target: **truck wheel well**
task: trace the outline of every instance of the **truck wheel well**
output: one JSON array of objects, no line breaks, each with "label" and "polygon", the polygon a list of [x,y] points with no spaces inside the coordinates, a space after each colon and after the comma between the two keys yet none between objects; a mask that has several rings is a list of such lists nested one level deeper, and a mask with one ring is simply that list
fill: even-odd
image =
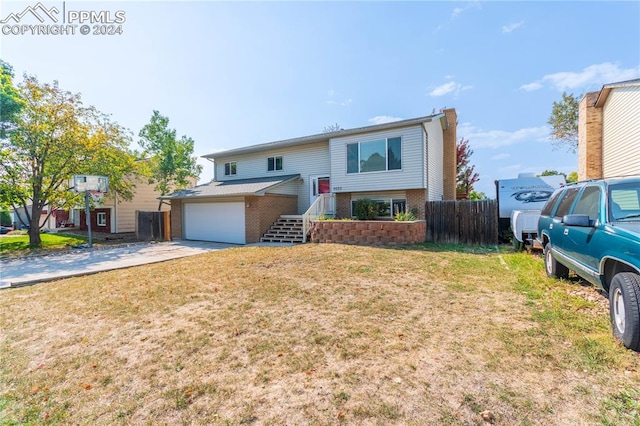
[{"label": "truck wheel well", "polygon": [[624,272],[638,273],[638,271],[632,267],[626,264],[613,259],[606,259],[604,266],[604,278],[603,282],[605,291],[609,291],[610,284],[614,276],[619,273]]}]

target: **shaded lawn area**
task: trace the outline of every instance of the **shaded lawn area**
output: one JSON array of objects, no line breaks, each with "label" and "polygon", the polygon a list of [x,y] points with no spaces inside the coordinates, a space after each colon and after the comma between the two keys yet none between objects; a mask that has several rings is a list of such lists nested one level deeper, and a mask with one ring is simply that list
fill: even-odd
[{"label": "shaded lawn area", "polygon": [[403,249],[308,244],[291,247],[240,247],[182,259],[0,292],[0,424],[320,424],[477,425],[487,420],[497,425],[636,424],[640,423],[640,356],[622,347],[611,335],[606,301],[594,291],[575,282],[559,282],[545,277],[541,259],[524,253],[498,253],[493,249],[424,245]]},{"label": "shaded lawn area", "polygon": [[38,249],[31,249],[29,246],[29,235],[15,235],[4,236],[0,238],[0,255],[20,255],[36,251],[53,251],[70,248],[71,246],[85,243],[87,239],[81,236],[70,234],[57,234],[41,233],[42,246]]}]

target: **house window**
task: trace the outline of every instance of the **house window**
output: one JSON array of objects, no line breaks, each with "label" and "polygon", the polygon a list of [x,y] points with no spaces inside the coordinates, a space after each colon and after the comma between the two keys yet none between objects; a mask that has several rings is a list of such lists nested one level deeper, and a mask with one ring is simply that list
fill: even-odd
[{"label": "house window", "polygon": [[347,144],[347,173],[363,173],[380,171],[401,170],[401,138],[397,137],[365,142]]},{"label": "house window", "polygon": [[275,156],[273,157],[268,157],[267,162],[267,167],[268,171],[274,171],[283,170],[283,157],[281,156]]},{"label": "house window", "polygon": [[233,162],[229,162],[225,163],[225,176],[235,176],[237,171],[237,166],[235,161]]},{"label": "house window", "polygon": [[106,227],[107,225],[107,217],[106,212],[98,212],[97,215],[97,225],[102,227]]},{"label": "house window", "polygon": [[[377,218],[393,218],[397,213],[406,213],[406,199],[373,199],[377,204]],[[351,216],[355,217],[354,213],[355,209],[355,204],[357,200],[352,200],[351,205]]]}]

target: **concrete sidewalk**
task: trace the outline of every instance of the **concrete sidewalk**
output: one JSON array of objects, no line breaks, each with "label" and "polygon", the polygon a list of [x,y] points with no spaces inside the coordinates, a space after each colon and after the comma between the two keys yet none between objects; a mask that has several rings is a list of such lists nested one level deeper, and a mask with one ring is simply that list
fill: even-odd
[{"label": "concrete sidewalk", "polygon": [[173,241],[156,243],[141,243],[110,248],[78,249],[62,254],[57,254],[0,260],[0,289],[20,286],[58,279],[89,274],[158,262],[210,252],[237,246],[233,244],[193,241]]}]

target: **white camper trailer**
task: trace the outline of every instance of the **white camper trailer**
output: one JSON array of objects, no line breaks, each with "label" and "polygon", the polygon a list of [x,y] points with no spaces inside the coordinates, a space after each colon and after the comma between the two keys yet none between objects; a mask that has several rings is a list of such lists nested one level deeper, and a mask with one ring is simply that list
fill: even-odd
[{"label": "white camper trailer", "polygon": [[534,174],[520,173],[516,179],[508,179],[495,181],[498,204],[500,230],[506,230],[510,225],[513,235],[514,247],[519,248],[525,247],[532,248],[537,234],[537,224],[542,208],[555,190],[565,185],[566,181],[563,175],[544,176],[538,177]]}]

